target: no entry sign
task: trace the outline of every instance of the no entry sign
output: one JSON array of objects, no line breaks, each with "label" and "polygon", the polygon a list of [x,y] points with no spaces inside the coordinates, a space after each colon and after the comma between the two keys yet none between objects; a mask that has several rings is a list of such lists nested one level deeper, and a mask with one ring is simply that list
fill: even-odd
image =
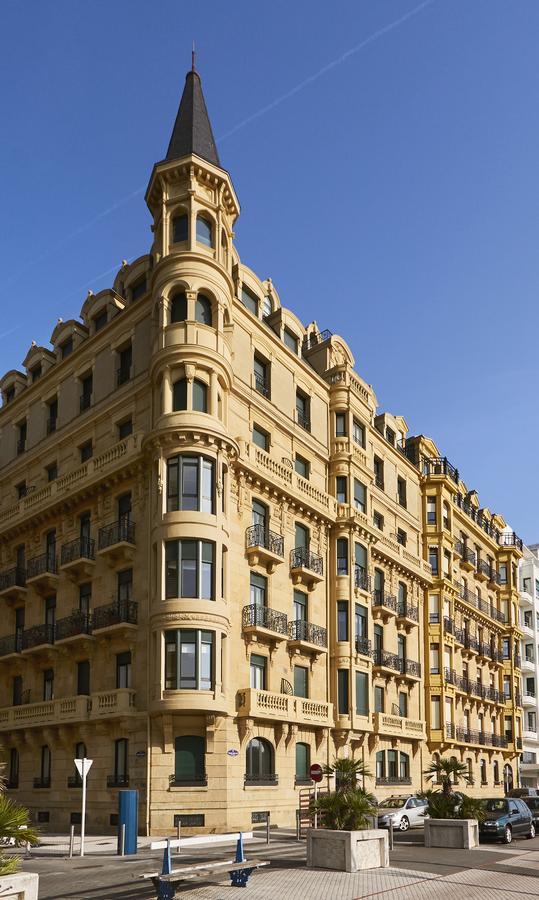
[{"label": "no entry sign", "polygon": [[315,763],[310,766],[310,779],[316,783],[321,782],[323,776],[323,772],[322,768],[320,764]]}]

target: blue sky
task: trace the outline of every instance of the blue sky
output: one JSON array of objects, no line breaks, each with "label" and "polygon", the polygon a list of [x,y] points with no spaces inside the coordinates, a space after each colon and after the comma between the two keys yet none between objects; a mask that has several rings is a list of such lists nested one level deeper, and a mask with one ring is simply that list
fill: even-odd
[{"label": "blue sky", "polygon": [[487,506],[502,513],[528,542],[539,541],[537,460],[539,417],[534,413],[539,386],[534,337],[538,329],[539,254],[539,70],[537,63],[539,4],[534,0],[434,0],[418,9],[415,0],[310,0],[190,4],[176,0],[3,0],[0,9],[1,142],[0,173],[2,203],[0,369],[19,367],[31,340],[47,344],[57,317],[76,317],[89,288],[98,291],[111,282],[114,268],[148,250],[151,235],[143,194],[153,163],[164,156],[195,38],[203,85],[223,164],[231,172],[242,207],[236,242],[243,260],[263,278],[272,276],[283,302],[304,319],[343,335],[352,347],[359,373],[375,387],[381,408],[405,415],[412,432],[430,434]]}]

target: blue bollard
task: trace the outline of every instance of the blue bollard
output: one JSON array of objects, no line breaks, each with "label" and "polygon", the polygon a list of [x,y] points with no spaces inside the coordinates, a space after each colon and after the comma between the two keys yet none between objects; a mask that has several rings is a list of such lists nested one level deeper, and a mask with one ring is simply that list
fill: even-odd
[{"label": "blue bollard", "polygon": [[[157,877],[157,900],[173,900],[175,893],[175,888],[173,884],[167,882],[163,882]],[[170,838],[168,838],[166,847],[164,850],[163,862],[161,875],[166,875],[170,874],[172,870],[171,857]]]},{"label": "blue bollard", "polygon": [[[246,868],[237,870],[234,872],[230,873],[231,882],[231,886],[240,887],[246,887],[249,878],[253,870],[253,868]],[[243,835],[240,831],[240,834],[237,843],[235,862],[238,863],[246,862],[244,854],[243,841]]]}]

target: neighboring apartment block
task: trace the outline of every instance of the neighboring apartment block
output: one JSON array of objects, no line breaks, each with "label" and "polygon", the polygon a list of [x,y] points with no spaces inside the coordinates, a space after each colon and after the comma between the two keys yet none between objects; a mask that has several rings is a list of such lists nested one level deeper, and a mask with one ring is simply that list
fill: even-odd
[{"label": "neighboring apartment block", "polygon": [[426,437],[410,438],[403,417],[378,413],[374,390],[359,377],[345,340],[302,322],[282,304],[271,280],[262,281],[239,260],[232,237],[239,206],[229,174],[221,167],[196,71],[189,72],[166,158],[152,169],[146,200],[154,221],[151,253],[121,267],[111,288],[86,297],[79,321],[58,322],[51,336],[52,350],[32,344],[20,371],[9,371],[0,382],[3,400],[0,418],[0,738],[7,754],[9,787],[43,824],[64,832],[80,810],[79,782],[72,760],[85,754],[95,760],[89,778],[88,827],[99,832],[115,826],[118,788],[139,789],[141,828],[156,834],[171,831],[179,817],[183,827],[222,830],[246,827],[268,809],[275,824],[291,825],[310,784],[309,767],[348,754],[365,761],[373,776],[365,784],[379,797],[427,786],[422,774],[436,752],[469,760],[478,794],[516,777],[521,735],[517,568],[521,542],[484,509]]},{"label": "neighboring apartment block", "polygon": [[522,634],[521,649],[522,671],[523,735],[523,751],[521,759],[521,785],[538,788],[539,784],[539,746],[538,717],[539,713],[537,688],[539,679],[539,544],[524,548],[524,554],[520,568],[520,627]]}]

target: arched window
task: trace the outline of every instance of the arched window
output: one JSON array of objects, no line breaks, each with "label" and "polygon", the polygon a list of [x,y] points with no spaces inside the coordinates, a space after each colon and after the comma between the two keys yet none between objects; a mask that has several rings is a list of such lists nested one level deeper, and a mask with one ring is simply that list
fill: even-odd
[{"label": "arched window", "polygon": [[[457,784],[458,782],[458,776],[455,774],[454,774],[452,779],[454,784]],[[457,758],[454,756],[451,757],[451,762],[455,763],[457,762]]]},{"label": "arched window", "polygon": [[347,538],[338,538],[336,546],[337,548],[337,575],[348,575],[348,542]]},{"label": "arched window", "polygon": [[[433,764],[437,765],[440,761],[440,754],[438,753],[434,753],[432,759]],[[433,782],[437,784],[441,782],[441,779],[439,775],[436,775]]]},{"label": "arched window", "polygon": [[410,778],[409,754],[400,751],[399,762],[399,778],[405,781]]},{"label": "arched window", "polygon": [[481,782],[482,786],[487,784],[487,766],[486,762],[483,758],[480,763]]},{"label": "arched window", "polygon": [[188,240],[188,218],[187,214],[182,214],[175,216],[172,220],[172,239],[173,243],[184,242]]},{"label": "arched window", "polygon": [[196,220],[196,241],[209,247],[213,247],[213,227],[211,222],[206,218],[199,215]]},{"label": "arched window", "polygon": [[493,766],[494,785],[498,785],[500,783],[499,774],[499,766],[498,761],[494,761]]},{"label": "arched window", "polygon": [[212,326],[213,322],[212,309],[212,304],[208,297],[203,294],[199,294],[196,301],[195,308],[195,320],[205,325]]},{"label": "arched window", "polygon": [[248,743],[246,754],[246,773],[245,780],[247,784],[277,784],[278,779],[274,772],[274,753],[273,748],[269,741],[262,738],[254,738]]},{"label": "arched window", "polygon": [[384,750],[376,752],[375,767],[375,771],[376,781],[378,782],[386,777],[385,752]]},{"label": "arched window", "polygon": [[192,406],[193,410],[205,413],[207,412],[207,394],[208,392],[207,385],[202,381],[195,379],[193,382],[193,401]]},{"label": "arched window", "polygon": [[468,782],[469,784],[473,784],[473,761],[470,757],[465,760],[468,770]]},{"label": "arched window", "polygon": [[172,323],[185,321],[187,318],[187,298],[185,292],[179,292],[174,294],[171,300],[170,311],[170,322]]},{"label": "arched window", "polygon": [[506,794],[508,791],[512,790],[513,786],[513,772],[512,767],[508,764],[506,764],[503,771],[504,775],[504,790]]},{"label": "arched window", "polygon": [[197,785],[206,784],[205,763],[205,740],[201,736],[183,735],[175,738],[175,767],[173,779],[173,783],[177,785]]},{"label": "arched window", "polygon": [[187,410],[187,378],[182,378],[174,383],[173,388],[173,411]]},{"label": "arched window", "polygon": [[311,781],[309,772],[310,768],[310,747],[308,744],[301,742],[297,742],[295,752],[295,784],[310,784]]}]

